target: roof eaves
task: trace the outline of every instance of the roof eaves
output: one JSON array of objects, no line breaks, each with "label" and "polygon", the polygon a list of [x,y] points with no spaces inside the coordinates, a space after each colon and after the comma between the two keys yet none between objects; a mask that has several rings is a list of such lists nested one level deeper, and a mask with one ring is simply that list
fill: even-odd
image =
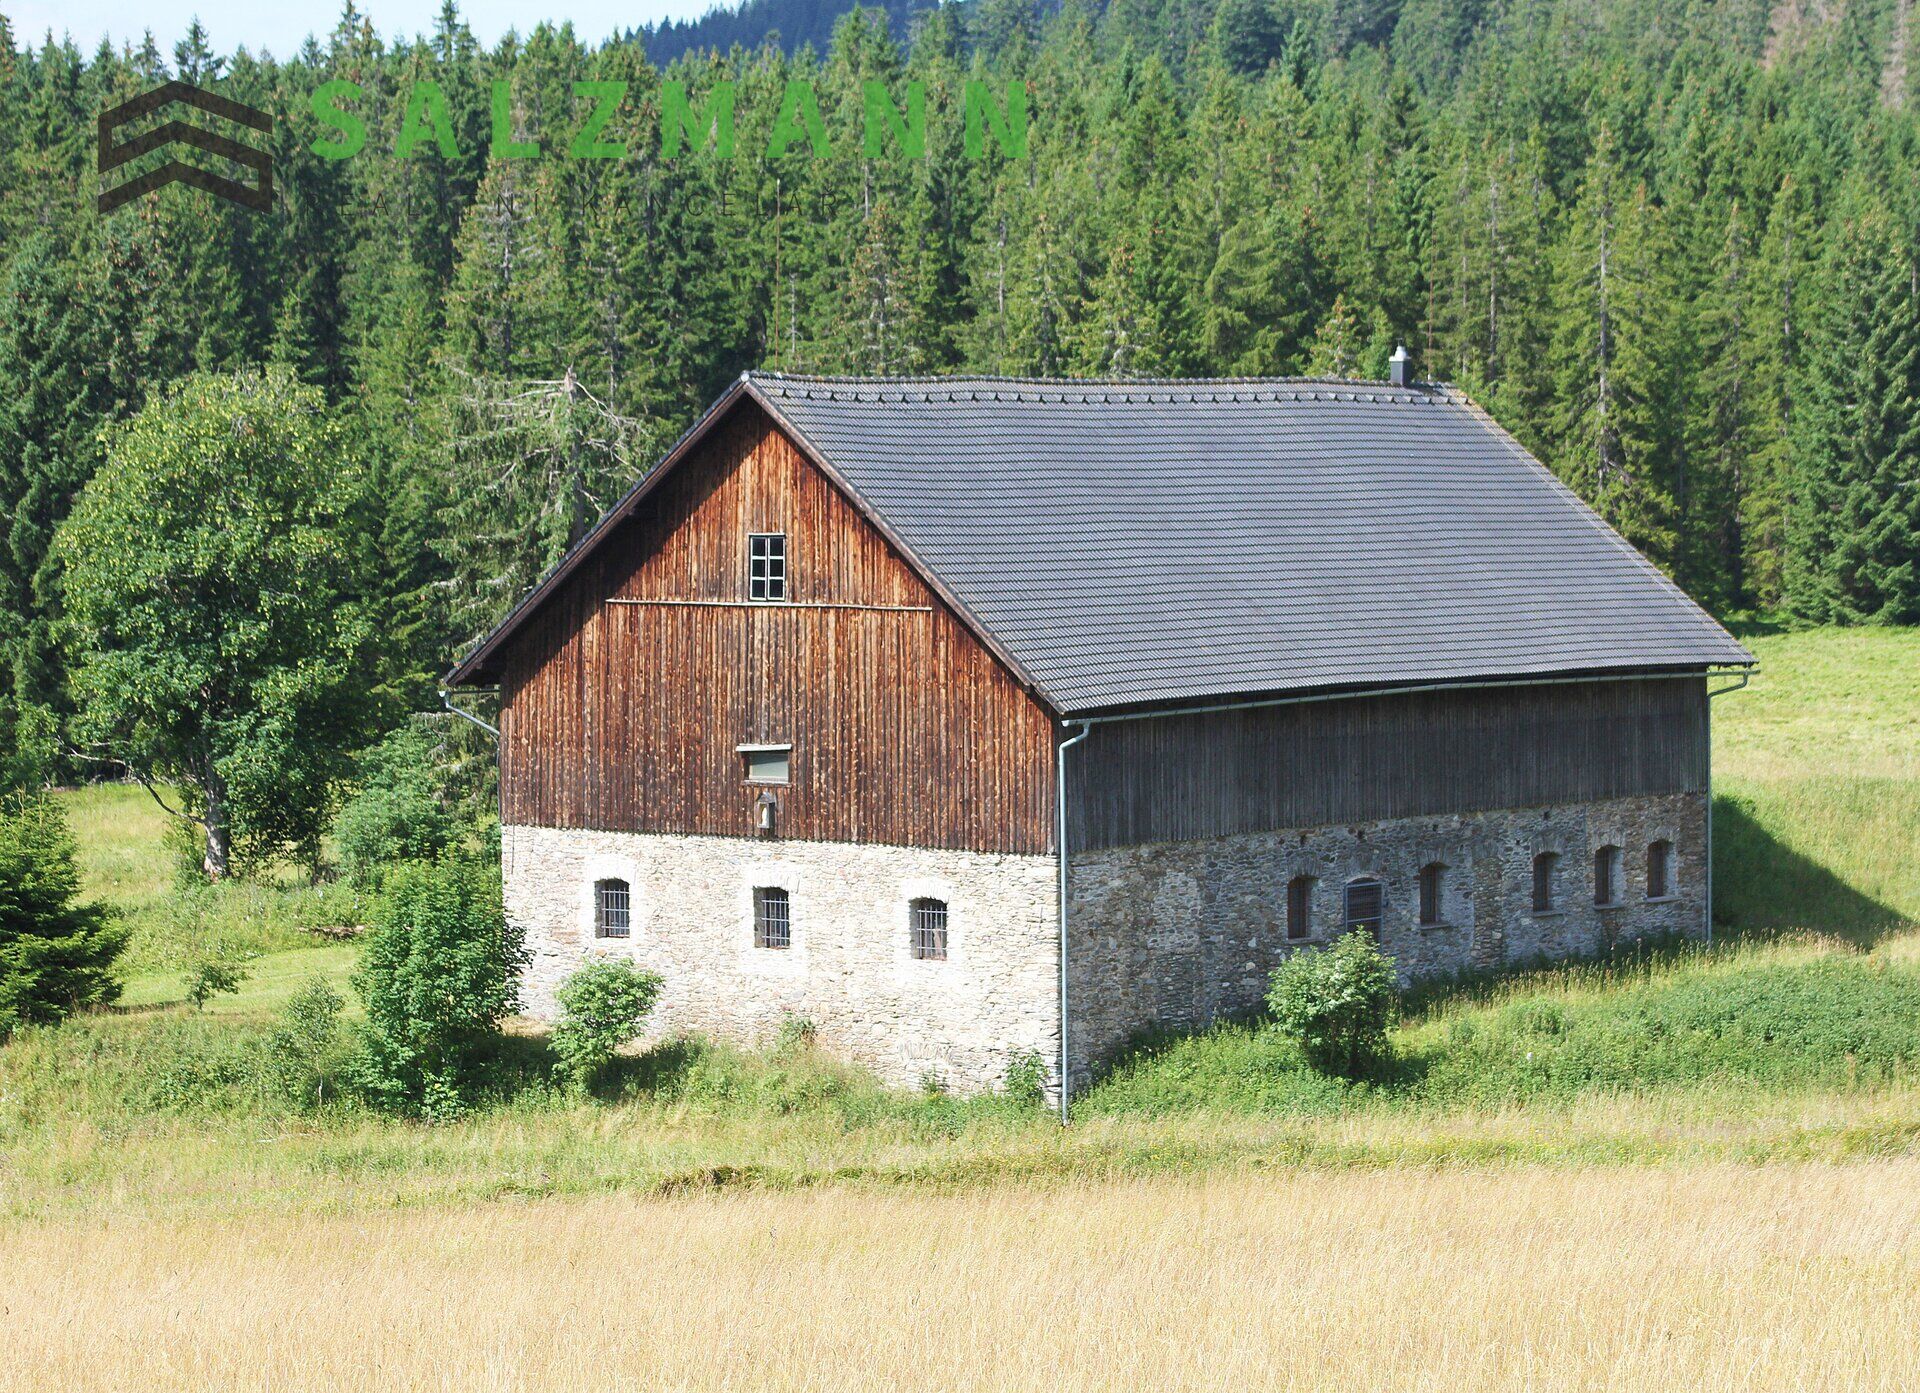
[{"label": "roof eaves", "polygon": [[1703,677],[1753,670],[1759,663],[1750,656],[1745,662],[1704,661],[1513,672],[1470,672],[1385,683],[1309,684],[1293,688],[1223,692],[1185,698],[1074,705],[1062,711],[1062,720],[1100,723],[1231,712],[1258,707],[1416,694],[1438,691],[1570,685],[1588,683]]}]

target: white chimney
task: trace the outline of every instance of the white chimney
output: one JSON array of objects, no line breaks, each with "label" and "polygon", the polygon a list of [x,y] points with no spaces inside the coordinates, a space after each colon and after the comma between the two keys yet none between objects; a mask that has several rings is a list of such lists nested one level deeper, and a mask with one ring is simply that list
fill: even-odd
[{"label": "white chimney", "polygon": [[1410,367],[1410,357],[1404,345],[1399,345],[1389,360],[1389,381],[1393,387],[1405,387],[1409,385]]}]

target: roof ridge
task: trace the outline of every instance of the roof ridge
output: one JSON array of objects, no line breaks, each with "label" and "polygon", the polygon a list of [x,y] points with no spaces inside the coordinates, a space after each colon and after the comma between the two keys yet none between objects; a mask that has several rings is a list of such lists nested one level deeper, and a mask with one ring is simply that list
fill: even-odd
[{"label": "roof ridge", "polygon": [[[1367,379],[1320,375],[1153,377],[1040,376],[977,373],[878,375],[798,373],[767,369],[750,369],[740,375],[748,380],[881,386],[982,382],[1011,385],[1082,386],[1093,385],[1123,387],[1235,385],[1293,385],[1308,384],[1385,387],[1392,385],[1384,379]],[[1454,387],[1447,382],[1420,382],[1399,390],[1411,390],[1415,387]]]},{"label": "roof ridge", "polygon": [[1093,377],[1023,377],[980,374],[901,376],[866,376],[789,373],[751,369],[740,380],[775,395],[847,392],[883,397],[891,391],[905,394],[976,393],[991,401],[1018,394],[1089,393],[1165,396],[1230,396],[1242,399],[1267,395],[1330,394],[1334,399],[1451,404],[1469,403],[1471,399],[1449,382],[1422,382],[1398,387],[1384,380],[1305,376],[1287,377],[1107,378]]}]

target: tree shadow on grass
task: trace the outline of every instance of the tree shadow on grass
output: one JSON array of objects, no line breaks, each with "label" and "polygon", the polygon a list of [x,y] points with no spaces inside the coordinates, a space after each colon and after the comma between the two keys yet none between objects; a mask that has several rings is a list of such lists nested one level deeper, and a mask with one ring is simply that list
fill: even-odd
[{"label": "tree shadow on grass", "polygon": [[618,1056],[601,1072],[592,1089],[594,1095],[604,1100],[620,1100],[643,1094],[656,1095],[674,1092],[708,1049],[702,1041],[675,1036],[655,1044],[637,1054]]},{"label": "tree shadow on grass", "polygon": [[[1286,1089],[1294,1106],[1276,1106],[1275,1111],[1326,1112],[1340,1096],[1338,1090],[1369,1089],[1391,1094],[1414,1090],[1429,1071],[1430,1061],[1426,1054],[1389,1045],[1386,1052],[1364,1061],[1356,1074],[1315,1066],[1300,1047],[1275,1030],[1272,1016],[1263,1011],[1225,1013],[1198,1029],[1172,1028],[1154,1023],[1134,1033],[1091,1070],[1094,1087],[1120,1074],[1137,1070],[1150,1070],[1201,1037],[1226,1032],[1244,1033],[1260,1068],[1271,1070],[1271,1077],[1301,1079],[1301,1087]],[[1182,1073],[1216,1074],[1223,1087],[1231,1088],[1231,1070],[1247,1066],[1249,1055],[1235,1050],[1228,1059],[1199,1057],[1173,1066]]]},{"label": "tree shadow on grass", "polygon": [[1752,612],[1743,612],[1724,617],[1723,622],[1728,630],[1735,638],[1743,640],[1756,637],[1772,637],[1790,632],[1790,626],[1775,616]]},{"label": "tree shadow on grass", "polygon": [[1781,843],[1739,800],[1721,794],[1714,799],[1714,921],[1717,933],[1740,938],[1767,938],[1784,932],[1809,931],[1832,934],[1868,949],[1909,921],[1897,910],[1852,887],[1824,865]]},{"label": "tree shadow on grass", "polygon": [[544,1035],[503,1034],[493,1036],[486,1041],[474,1068],[475,1080],[482,1095],[502,1102],[511,1102],[530,1093],[551,1089],[553,1079],[553,1056]]}]

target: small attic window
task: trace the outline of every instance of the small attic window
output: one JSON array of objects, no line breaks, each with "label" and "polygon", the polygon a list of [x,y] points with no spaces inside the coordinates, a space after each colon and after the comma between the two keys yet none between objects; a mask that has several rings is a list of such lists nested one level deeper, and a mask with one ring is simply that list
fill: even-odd
[{"label": "small attic window", "polygon": [[790,781],[792,745],[788,744],[742,744],[736,747],[743,761],[745,780],[752,784],[788,785]]},{"label": "small attic window", "polygon": [[778,602],[787,600],[787,541],[785,533],[758,533],[749,535],[749,595],[751,600],[761,602]]}]

